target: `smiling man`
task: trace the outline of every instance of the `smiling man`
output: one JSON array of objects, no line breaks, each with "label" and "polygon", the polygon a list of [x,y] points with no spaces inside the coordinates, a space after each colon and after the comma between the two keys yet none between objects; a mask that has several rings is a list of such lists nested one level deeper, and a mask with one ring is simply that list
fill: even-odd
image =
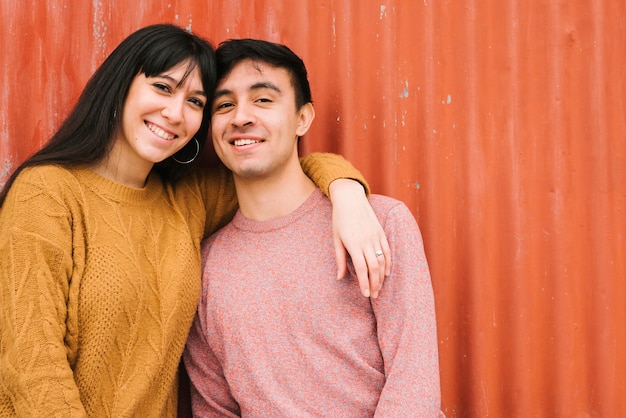
[{"label": "smiling man", "polygon": [[310,127],[315,115],[306,69],[302,60],[287,47],[260,40],[228,40],[217,49],[218,85],[212,104],[212,138],[217,155],[233,173],[240,207],[233,221],[203,243],[203,283],[201,301],[186,348],[185,362],[192,384],[192,403],[195,416],[270,416],[274,417],[331,416],[438,416],[440,412],[440,391],[434,298],[420,231],[408,208],[400,201],[374,194],[370,200],[390,242],[394,267],[377,299],[361,298],[356,280],[337,281],[331,225],[332,205],[301,170],[297,143]]}]

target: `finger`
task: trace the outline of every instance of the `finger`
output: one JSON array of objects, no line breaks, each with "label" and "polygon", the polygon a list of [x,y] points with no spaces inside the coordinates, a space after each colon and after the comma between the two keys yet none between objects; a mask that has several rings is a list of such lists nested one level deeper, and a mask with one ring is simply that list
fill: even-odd
[{"label": "finger", "polygon": [[337,271],[337,280],[341,280],[345,277],[347,270],[347,263],[346,250],[341,241],[339,237],[335,234],[333,238],[334,242],[335,254],[338,270]]},{"label": "finger", "polygon": [[379,263],[379,259],[384,257],[377,257],[376,252],[377,250],[370,250],[366,255],[366,259],[368,270],[368,281],[370,289],[371,296],[375,299],[378,295],[378,291],[380,290],[380,285],[379,283],[381,274],[384,274],[384,269],[382,269]]},{"label": "finger", "polygon": [[384,233],[380,238],[380,249],[375,251],[374,253],[377,259],[379,268],[377,276],[370,276],[370,290],[374,298],[378,297],[378,293],[382,288],[385,278],[386,277],[391,274],[391,251]]},{"label": "finger", "polygon": [[371,293],[368,273],[368,265],[364,257],[353,257],[352,260],[355,271],[361,292],[364,297],[370,297]]},{"label": "finger", "polygon": [[376,259],[378,263],[378,267],[379,267],[377,276],[371,276],[371,280],[370,287],[373,298],[377,298],[383,282],[385,277],[385,265],[386,261],[383,250],[377,250],[375,253]]},{"label": "finger", "polygon": [[387,236],[383,234],[380,241],[381,247],[382,252],[383,250],[384,258],[384,274],[380,284],[382,287],[382,283],[385,277],[389,276],[391,273],[392,260],[390,247],[386,237]]}]

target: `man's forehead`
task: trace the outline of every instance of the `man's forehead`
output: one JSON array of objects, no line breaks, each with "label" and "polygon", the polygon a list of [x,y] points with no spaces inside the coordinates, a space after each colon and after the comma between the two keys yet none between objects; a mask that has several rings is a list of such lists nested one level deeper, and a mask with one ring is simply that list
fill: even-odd
[{"label": "man's forehead", "polygon": [[[264,82],[270,82],[274,84],[282,78],[284,81],[289,82],[289,75],[286,69],[281,67],[277,67],[263,61],[248,59],[236,63],[228,74],[226,74],[218,85],[218,90],[226,87],[230,90],[234,87],[240,88],[245,87],[249,88]],[[239,85],[239,79],[246,77],[246,86]]]}]

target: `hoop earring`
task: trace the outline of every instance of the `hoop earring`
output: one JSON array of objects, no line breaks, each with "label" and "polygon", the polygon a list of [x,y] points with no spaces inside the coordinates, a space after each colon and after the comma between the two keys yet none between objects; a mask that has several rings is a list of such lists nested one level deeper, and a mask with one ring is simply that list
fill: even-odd
[{"label": "hoop earring", "polygon": [[196,151],[194,156],[190,159],[186,161],[182,161],[176,158],[175,155],[177,154],[172,155],[172,159],[176,162],[180,164],[188,164],[192,162],[196,159],[199,154],[200,148],[199,142],[194,136],[193,140],[194,139],[196,146]]}]

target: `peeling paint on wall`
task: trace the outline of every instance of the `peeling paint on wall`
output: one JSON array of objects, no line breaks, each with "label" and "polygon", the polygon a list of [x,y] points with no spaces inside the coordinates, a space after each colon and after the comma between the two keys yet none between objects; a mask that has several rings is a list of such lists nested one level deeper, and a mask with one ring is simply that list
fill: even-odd
[{"label": "peeling paint on wall", "polygon": [[6,181],[14,169],[12,161],[9,159],[4,159],[0,167],[0,189],[5,186]]},{"label": "peeling paint on wall", "polygon": [[405,86],[403,90],[400,94],[399,97],[401,98],[405,98],[409,97],[409,83],[407,79],[405,82]]},{"label": "peeling paint on wall", "polygon": [[107,44],[106,39],[107,29],[105,21],[106,21],[106,17],[103,8],[103,0],[92,0],[93,12],[93,18],[92,22],[93,30],[93,37],[96,41],[96,44],[100,52],[104,54],[107,50]]}]

